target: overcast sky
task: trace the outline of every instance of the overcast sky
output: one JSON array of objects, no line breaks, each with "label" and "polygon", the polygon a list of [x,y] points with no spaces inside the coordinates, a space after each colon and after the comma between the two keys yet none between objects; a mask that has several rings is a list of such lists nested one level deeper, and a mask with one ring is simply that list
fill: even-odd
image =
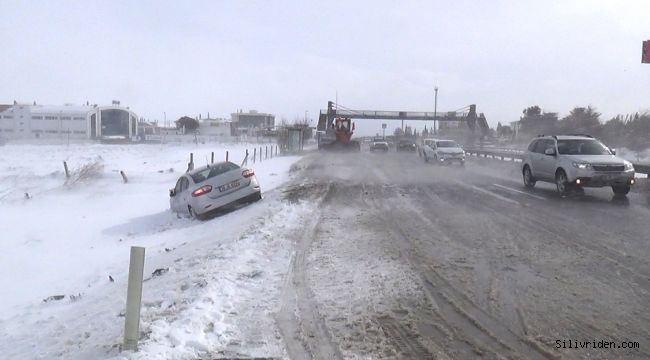
[{"label": "overcast sky", "polygon": [[[576,106],[594,105],[607,119],[619,113],[633,112],[650,108],[650,64],[640,64],[642,40],[650,39],[650,0],[612,1],[585,0],[573,1],[285,1],[76,1],[29,2],[0,0],[0,33],[2,40],[0,63],[0,103],[36,101],[43,104],[90,103],[107,104],[116,98],[145,118],[162,120],[165,112],[168,120],[185,115],[209,114],[225,117],[237,109],[256,109],[292,121],[297,117],[315,117],[338,92],[338,102],[352,109],[371,109],[433,111],[435,85],[439,86],[438,111],[449,111],[474,103],[492,125],[518,120],[523,108],[532,104],[563,115]],[[380,130],[380,121],[359,123],[358,131],[369,135]]]}]

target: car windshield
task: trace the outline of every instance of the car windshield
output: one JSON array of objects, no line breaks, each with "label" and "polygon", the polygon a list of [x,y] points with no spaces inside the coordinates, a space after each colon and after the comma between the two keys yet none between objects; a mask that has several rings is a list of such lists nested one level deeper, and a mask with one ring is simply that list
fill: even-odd
[{"label": "car windshield", "polygon": [[460,146],[454,141],[438,141],[437,143],[437,147],[442,148],[456,148]]},{"label": "car windshield", "polygon": [[557,140],[558,150],[559,154],[568,155],[611,155],[611,151],[603,144],[597,140],[585,139],[573,139],[569,140]]}]

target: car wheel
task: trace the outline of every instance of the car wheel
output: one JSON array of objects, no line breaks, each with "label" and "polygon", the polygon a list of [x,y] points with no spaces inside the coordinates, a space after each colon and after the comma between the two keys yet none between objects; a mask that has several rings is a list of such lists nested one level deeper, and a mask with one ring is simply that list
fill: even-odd
[{"label": "car wheel", "polygon": [[567,194],[569,185],[567,176],[564,170],[560,169],[556,172],[555,180],[557,191],[561,196],[563,196]]},{"label": "car wheel", "polygon": [[529,166],[527,165],[526,165],[523,170],[523,179],[525,187],[530,189],[534,187],[537,181],[533,178],[532,173]]},{"label": "car wheel", "polygon": [[629,192],[631,188],[629,185],[624,185],[620,186],[612,186],[612,191],[613,189],[614,194],[619,195],[627,195]]}]

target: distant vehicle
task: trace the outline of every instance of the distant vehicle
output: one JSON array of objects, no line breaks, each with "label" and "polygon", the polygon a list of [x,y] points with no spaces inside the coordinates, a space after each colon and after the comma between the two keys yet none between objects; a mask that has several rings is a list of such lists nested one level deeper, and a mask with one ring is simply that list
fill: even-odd
[{"label": "distant vehicle", "polygon": [[424,147],[429,146],[435,141],[437,140],[433,138],[424,138],[426,139],[422,139],[421,143],[417,148],[418,155],[419,157],[423,156],[424,152]]},{"label": "distant vehicle", "polygon": [[388,152],[389,150],[389,146],[387,142],[385,141],[374,141],[370,146],[370,151],[373,152],[379,151]]},{"label": "distant vehicle", "polygon": [[355,129],[355,125],[350,118],[342,117],[336,117],[332,123],[330,129],[329,129],[319,136],[318,147],[319,149],[328,150],[345,150],[353,152],[359,152],[361,144],[357,141],[351,139]]},{"label": "distant vehicle", "polygon": [[261,200],[261,189],[253,170],[249,168],[243,168],[231,162],[221,162],[198,168],[178,178],[175,188],[169,190],[171,211],[202,219],[215,210],[240,203]]},{"label": "distant vehicle", "polygon": [[399,140],[396,146],[396,151],[401,151],[414,152],[416,151],[416,147],[415,140],[410,138],[404,138]]},{"label": "distant vehicle", "polygon": [[635,181],[634,177],[635,171],[632,163],[616,156],[615,150],[609,148],[598,140],[589,135],[560,135],[556,136],[541,136],[532,140],[527,149],[522,166],[522,172],[524,184],[528,189],[535,186],[536,181],[541,181],[555,183],[558,194],[564,195],[571,190],[586,187],[598,187],[611,186],[614,193],[618,195],[626,195]]},{"label": "distant vehicle", "polygon": [[445,164],[458,163],[463,166],[465,162],[465,152],[459,144],[452,140],[440,140],[436,139],[428,145],[423,147],[423,151],[424,161],[427,162],[432,161],[436,163]]}]

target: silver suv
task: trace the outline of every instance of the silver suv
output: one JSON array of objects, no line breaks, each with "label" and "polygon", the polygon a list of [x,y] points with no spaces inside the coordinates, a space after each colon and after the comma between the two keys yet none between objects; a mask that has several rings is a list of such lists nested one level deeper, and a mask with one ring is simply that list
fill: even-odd
[{"label": "silver suv", "polygon": [[560,135],[556,136],[540,136],[531,141],[526,152],[522,167],[524,185],[529,188],[534,187],[536,181],[554,182],[559,194],[564,195],[570,190],[585,187],[598,187],[611,186],[616,195],[626,195],[634,183],[634,169],[632,163],[616,156],[614,150],[609,148],[593,137],[586,135]]}]

